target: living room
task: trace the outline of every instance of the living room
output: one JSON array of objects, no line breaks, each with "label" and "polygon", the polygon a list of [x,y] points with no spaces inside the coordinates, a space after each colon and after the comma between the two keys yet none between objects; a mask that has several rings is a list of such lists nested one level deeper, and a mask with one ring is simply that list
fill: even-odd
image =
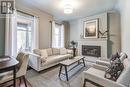
[{"label": "living room", "polygon": [[0,0],[1,7],[0,20],[0,27],[1,25],[0,34],[0,87],[4,87],[10,85],[14,87],[130,87],[130,62],[129,58],[130,54],[129,43],[130,43],[128,39],[130,31],[130,26],[129,22],[130,16],[129,17],[130,11],[129,0],[66,0],[17,0]]}]

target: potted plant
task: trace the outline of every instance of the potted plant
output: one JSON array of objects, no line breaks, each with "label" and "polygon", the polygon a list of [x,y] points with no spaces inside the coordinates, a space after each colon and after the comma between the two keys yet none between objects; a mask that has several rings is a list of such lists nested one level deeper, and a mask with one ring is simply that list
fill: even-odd
[{"label": "potted plant", "polygon": [[73,57],[77,56],[76,55],[75,51],[76,53],[77,42],[73,41],[70,42],[70,43],[72,47],[73,51]]}]

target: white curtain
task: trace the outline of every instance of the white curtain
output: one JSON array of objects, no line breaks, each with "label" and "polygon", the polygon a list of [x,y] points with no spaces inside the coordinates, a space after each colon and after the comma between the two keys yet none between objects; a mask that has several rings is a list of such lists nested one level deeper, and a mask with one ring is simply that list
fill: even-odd
[{"label": "white curtain", "polygon": [[17,36],[16,38],[17,34],[17,15],[15,11],[14,14],[7,14],[6,17],[6,22],[5,37],[5,55],[12,56],[16,56],[17,54]]},{"label": "white curtain", "polygon": [[52,21],[52,48],[55,48],[56,43],[55,42],[55,32],[54,34],[55,30],[55,21]]},{"label": "white curtain", "polygon": [[65,46],[65,35],[64,24],[62,24],[61,27],[61,37],[60,35],[61,39],[61,48],[64,48]]},{"label": "white curtain", "polygon": [[38,49],[39,47],[39,26],[38,28],[39,21],[38,17],[34,17],[34,28],[32,34],[32,51],[34,49]]},{"label": "white curtain", "polygon": [[64,34],[65,36],[64,31],[64,25],[62,24],[56,24],[53,20],[52,25],[52,48],[61,48],[65,47],[65,43],[64,45],[65,41],[64,40],[65,37]]}]

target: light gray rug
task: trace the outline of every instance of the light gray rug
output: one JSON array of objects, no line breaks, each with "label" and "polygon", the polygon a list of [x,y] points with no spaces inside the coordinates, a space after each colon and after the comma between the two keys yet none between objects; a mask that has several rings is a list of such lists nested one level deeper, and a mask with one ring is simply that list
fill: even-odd
[{"label": "light gray rug", "polygon": [[[50,69],[43,71],[39,73],[33,70],[32,69],[28,71],[26,77],[27,79],[33,87],[82,87],[83,83],[82,74],[83,71],[88,69],[91,65],[89,64],[90,65],[86,65],[86,67],[85,67],[81,69],[81,67],[83,67],[83,65],[79,65],[79,66],[73,69],[69,72],[69,77],[71,77],[67,83],[66,78],[64,75],[61,75],[61,79],[63,80],[60,80],[58,76],[59,72],[59,66],[54,67]],[[63,71],[64,73],[64,69],[63,67]],[[70,68],[73,67],[72,65]]]}]

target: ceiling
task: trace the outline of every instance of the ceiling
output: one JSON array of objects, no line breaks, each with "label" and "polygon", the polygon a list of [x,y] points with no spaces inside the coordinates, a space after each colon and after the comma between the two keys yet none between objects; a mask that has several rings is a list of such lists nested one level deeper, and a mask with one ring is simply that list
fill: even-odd
[{"label": "ceiling", "polygon": [[50,14],[55,18],[59,20],[66,20],[68,21],[73,20],[84,17],[98,13],[114,9],[116,4],[118,0],[69,0],[72,5],[74,9],[72,14],[64,14],[64,1],[66,0],[16,0],[16,3],[20,3],[21,5],[21,3],[31,6],[36,7],[36,8],[41,10],[42,11],[46,12]]}]

